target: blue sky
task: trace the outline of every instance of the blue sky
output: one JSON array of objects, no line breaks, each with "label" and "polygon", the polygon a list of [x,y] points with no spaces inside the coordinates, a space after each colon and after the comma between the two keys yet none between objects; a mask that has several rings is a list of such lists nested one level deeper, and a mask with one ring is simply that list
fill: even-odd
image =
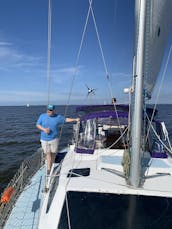
[{"label": "blue sky", "polygon": [[[115,96],[119,102],[127,102],[127,95],[123,93],[123,89],[130,86],[132,71],[132,64],[134,36],[134,0],[93,0],[93,8],[104,56],[109,74],[110,80],[107,81],[104,67],[92,17],[90,15],[84,40],[77,67],[75,65],[88,10],[89,4],[89,0],[52,0],[52,38],[51,45],[50,102],[57,104],[66,104],[70,91],[71,93],[69,104],[109,103],[111,99],[111,95]],[[48,97],[47,62],[47,46],[48,0],[0,0],[0,101],[0,105],[24,105],[28,103],[32,105],[41,104],[46,104]],[[163,89],[161,103],[171,103],[171,79],[170,68],[167,72],[168,77]],[[97,89],[95,95],[87,97],[87,91],[86,84],[90,87]],[[73,80],[75,69],[77,73]]]}]

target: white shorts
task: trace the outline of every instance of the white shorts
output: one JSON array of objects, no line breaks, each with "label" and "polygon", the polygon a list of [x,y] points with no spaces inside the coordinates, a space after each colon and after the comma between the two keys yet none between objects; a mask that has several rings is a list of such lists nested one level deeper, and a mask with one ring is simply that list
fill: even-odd
[{"label": "white shorts", "polygon": [[41,145],[43,150],[45,154],[47,153],[51,153],[49,152],[53,153],[57,153],[58,146],[59,140],[57,137],[56,139],[50,140],[52,141],[47,141],[41,140]]}]

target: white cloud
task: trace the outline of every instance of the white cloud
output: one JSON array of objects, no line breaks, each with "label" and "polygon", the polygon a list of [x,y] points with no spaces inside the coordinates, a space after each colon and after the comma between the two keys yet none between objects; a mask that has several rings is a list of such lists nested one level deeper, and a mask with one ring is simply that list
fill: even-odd
[{"label": "white cloud", "polygon": [[51,77],[53,81],[53,83],[58,84],[64,83],[65,82],[71,79],[72,79],[73,76],[77,76],[82,72],[80,71],[84,68],[83,66],[73,67],[69,66],[71,67],[60,68],[51,71]]},{"label": "white cloud", "polygon": [[29,55],[26,54],[20,51],[16,48],[14,44],[8,42],[2,41],[0,41],[0,62],[1,64],[0,69],[3,70],[7,70],[9,71],[15,69],[13,68],[18,68],[35,67],[39,67],[41,64],[41,58],[36,57]]},{"label": "white cloud", "polygon": [[13,44],[9,42],[6,42],[0,41],[0,46],[9,46]]},{"label": "white cloud", "polygon": [[78,73],[78,72],[80,69],[80,67],[74,68],[76,67],[65,67],[67,68],[62,68],[57,70],[57,73],[70,74]]}]

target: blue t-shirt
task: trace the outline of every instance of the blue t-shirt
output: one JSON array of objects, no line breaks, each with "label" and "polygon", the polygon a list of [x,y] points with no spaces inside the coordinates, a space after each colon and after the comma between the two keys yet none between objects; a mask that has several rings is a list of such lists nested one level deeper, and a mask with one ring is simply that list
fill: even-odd
[{"label": "blue t-shirt", "polygon": [[47,134],[43,131],[41,131],[41,140],[49,141],[54,139],[58,137],[59,137],[59,125],[60,125],[64,124],[65,120],[65,117],[61,115],[55,114],[52,116],[50,116],[46,113],[42,114],[41,114],[37,121],[36,125],[40,125],[45,128],[50,128],[50,132],[51,133]]}]

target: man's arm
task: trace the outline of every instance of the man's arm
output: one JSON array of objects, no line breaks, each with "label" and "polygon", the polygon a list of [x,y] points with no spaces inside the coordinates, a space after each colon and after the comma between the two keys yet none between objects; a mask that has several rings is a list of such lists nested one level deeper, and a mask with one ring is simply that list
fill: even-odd
[{"label": "man's arm", "polygon": [[77,122],[81,119],[77,118],[67,118],[66,117],[65,122]]}]

